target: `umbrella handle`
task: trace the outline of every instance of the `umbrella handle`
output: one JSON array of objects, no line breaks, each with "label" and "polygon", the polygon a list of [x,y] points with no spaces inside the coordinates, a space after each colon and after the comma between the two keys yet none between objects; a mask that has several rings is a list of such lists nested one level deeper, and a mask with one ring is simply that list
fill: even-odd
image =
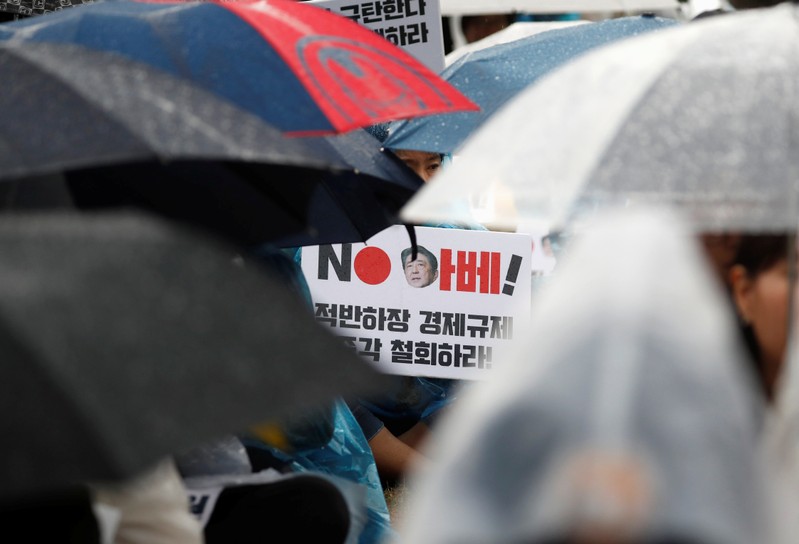
[{"label": "umbrella handle", "polygon": [[410,245],[412,249],[411,256],[411,260],[416,260],[418,254],[418,250],[417,239],[414,225],[405,223],[403,223],[409,236],[410,241]]}]

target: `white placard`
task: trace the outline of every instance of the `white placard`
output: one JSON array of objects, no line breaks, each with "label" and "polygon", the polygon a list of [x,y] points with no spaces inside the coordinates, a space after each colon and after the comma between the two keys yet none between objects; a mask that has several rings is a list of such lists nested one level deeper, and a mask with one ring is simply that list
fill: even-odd
[{"label": "white placard", "polygon": [[495,365],[501,364],[502,356],[517,336],[523,336],[530,310],[532,238],[528,235],[467,230],[415,227],[420,255],[412,261],[409,234],[403,226],[396,226],[385,230],[362,244],[338,244],[302,248],[302,267],[311,291],[316,319],[344,339],[345,343],[385,373],[463,379],[484,379]]},{"label": "white placard", "polygon": [[323,8],[352,20],[378,33],[413,56],[437,74],[444,69],[444,53],[442,23],[439,0],[311,0],[309,3]]}]

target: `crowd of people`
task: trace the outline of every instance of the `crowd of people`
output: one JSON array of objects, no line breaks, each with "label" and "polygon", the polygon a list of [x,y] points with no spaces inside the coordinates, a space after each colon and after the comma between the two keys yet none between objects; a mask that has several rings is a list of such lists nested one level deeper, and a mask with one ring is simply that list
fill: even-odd
[{"label": "crowd of people", "polygon": [[[489,384],[466,387],[458,381],[417,376],[389,376],[382,395],[337,399],[327,405],[249,429],[174,455],[127,482],[86,484],[44,501],[19,502],[0,511],[12,534],[69,541],[127,544],[290,542],[373,544],[393,542],[424,543],[551,542],[590,543],[685,542],[713,544],[791,541],[791,535],[775,537],[776,517],[767,469],[759,460],[787,373],[797,261],[795,233],[708,232],[691,241],[663,233],[657,220],[636,218],[635,235],[619,236],[618,267],[596,255],[599,236],[617,236],[613,229],[577,239],[568,263],[558,264],[559,287],[537,292],[532,333],[536,351],[520,351],[530,364],[515,364]],[[301,269],[302,249],[264,246],[246,257],[266,267],[312,312],[311,294]],[[423,289],[439,276],[437,257],[423,246],[413,246],[399,255],[408,286]],[[416,150],[389,149],[426,183],[447,166],[450,156]],[[385,498],[385,490],[408,485],[407,526],[397,526]],[[554,259],[561,242],[553,235],[541,239],[548,258]],[[659,277],[652,291],[637,290],[641,277]],[[764,7],[767,2],[736,0],[734,9]],[[727,321],[736,323],[739,337],[724,337]],[[388,128],[371,126],[369,132],[383,142]],[[706,334],[717,336],[704,352],[697,349]],[[682,291],[670,292],[668,282],[680,279]],[[500,28],[509,22],[505,16],[489,21]],[[583,306],[565,308],[568,299],[580,301]],[[733,7],[702,16],[726,15]],[[466,228],[435,223],[438,228]],[[468,36],[480,34],[470,26]]]}]

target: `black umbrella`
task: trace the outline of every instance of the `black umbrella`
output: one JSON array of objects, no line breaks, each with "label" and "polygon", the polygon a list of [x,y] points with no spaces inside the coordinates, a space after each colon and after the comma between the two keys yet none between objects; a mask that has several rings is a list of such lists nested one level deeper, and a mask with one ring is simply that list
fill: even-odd
[{"label": "black umbrella", "polygon": [[119,0],[88,5],[4,26],[16,39],[76,44],[118,54],[190,80],[295,135],[335,134],[386,121],[422,115],[478,109],[472,102],[406,51],[360,24],[311,4],[287,0],[214,1],[204,2],[182,0],[150,2]]},{"label": "black umbrella", "polygon": [[[305,231],[277,239],[273,243],[283,246],[296,246],[353,241],[363,241],[392,224],[398,223],[397,213],[425,182],[393,153],[383,148],[380,141],[365,130],[356,130],[345,134],[302,139],[313,144],[330,146],[357,174],[338,175],[334,191],[316,191],[308,202],[308,215],[314,220]],[[348,217],[358,217],[357,223],[351,222],[351,232],[343,236]],[[342,208],[349,211],[347,217],[329,211]]]},{"label": "black umbrella", "polygon": [[[354,170],[328,141],[290,139],[252,115],[211,94],[157,70],[117,56],[66,44],[0,44],[0,68],[7,83],[3,89],[6,107],[0,114],[0,182],[0,197],[7,207],[52,207],[54,202],[91,209],[135,205],[212,229],[242,244],[251,245],[292,236],[294,242],[309,243],[360,241],[394,223],[394,213],[417,188],[412,184],[388,184]],[[313,204],[320,200],[328,204],[320,213]]]},{"label": "black umbrella", "polygon": [[375,392],[381,377],[338,339],[317,325],[308,309],[256,264],[237,265],[231,248],[158,220],[133,215],[53,214],[9,217],[0,219],[0,359],[2,366],[0,402],[4,447],[0,456],[0,496],[7,498],[78,482],[112,480],[131,476],[162,456],[325,402],[339,395]]}]

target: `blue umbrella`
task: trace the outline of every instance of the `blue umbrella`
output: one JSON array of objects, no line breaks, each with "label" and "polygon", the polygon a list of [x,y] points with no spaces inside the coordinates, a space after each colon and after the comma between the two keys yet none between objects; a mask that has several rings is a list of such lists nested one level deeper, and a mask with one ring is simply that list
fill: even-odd
[{"label": "blue umbrella", "polygon": [[415,58],[376,33],[352,21],[312,5],[284,0],[176,2],[99,2],[11,23],[0,28],[0,38],[74,44],[119,54],[191,80],[258,115],[285,132],[304,135],[340,133],[377,123],[406,117],[472,109],[477,107]]},{"label": "blue umbrella", "polygon": [[382,166],[370,163],[369,146],[379,150],[380,143],[363,130],[346,135],[361,141],[364,157],[356,156],[364,174],[347,168],[331,138],[289,138],[258,118],[213,95],[168,74],[123,57],[70,44],[32,43],[0,43],[0,73],[4,74],[3,96],[9,107],[0,110],[0,210],[71,208],[91,210],[134,207],[201,227],[248,247],[265,243],[299,245],[363,241],[396,222],[396,212],[423,182],[408,171],[408,182],[387,183],[371,174],[391,175],[406,167],[386,154]]},{"label": "blue umbrella", "polygon": [[[256,17],[265,11],[282,9],[288,2],[241,2],[236,5],[237,13],[218,3],[150,3],[121,0],[86,5],[0,26],[0,41],[78,45],[138,61],[183,79],[226,99],[242,109],[255,114],[281,130],[329,133],[330,124],[304,88],[260,31],[280,26],[262,21],[260,26],[240,14]],[[279,245],[302,245],[363,240],[396,222],[395,214],[423,183],[393,155],[382,151],[380,142],[362,130],[355,129],[344,134],[324,135],[304,139],[304,144],[318,151],[320,157],[335,158],[341,172],[326,179],[327,191],[316,191],[303,201],[308,207],[302,212],[313,219],[307,230],[270,241]],[[302,185],[296,177],[285,183],[287,190],[296,190]],[[311,13],[325,20],[329,14],[314,8]],[[330,213],[341,208],[348,210],[346,215]],[[371,105],[379,109],[379,100]],[[428,74],[444,85],[434,74]],[[284,206],[292,201],[284,199]]]},{"label": "blue umbrella", "polygon": [[462,112],[422,117],[393,123],[385,147],[397,149],[410,149],[452,154],[459,149],[467,137],[493,113],[518,92],[555,68],[586,51],[617,40],[678,24],[676,20],[645,15],[620,18],[548,31],[508,43],[496,45],[465,55],[442,72],[441,76],[480,106],[480,112]]}]

